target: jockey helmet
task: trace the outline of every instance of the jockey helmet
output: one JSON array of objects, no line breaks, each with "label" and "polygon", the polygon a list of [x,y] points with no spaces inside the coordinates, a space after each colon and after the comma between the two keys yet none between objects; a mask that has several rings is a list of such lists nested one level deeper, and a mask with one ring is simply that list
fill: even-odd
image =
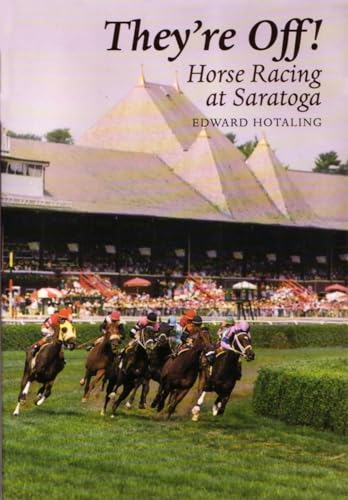
[{"label": "jockey helmet", "polygon": [[69,320],[71,316],[72,313],[70,309],[62,309],[58,312],[59,318]]},{"label": "jockey helmet", "polygon": [[229,325],[233,326],[235,323],[235,321],[232,315],[227,315],[229,316],[226,316],[225,320],[225,324],[228,325]]},{"label": "jockey helmet", "polygon": [[239,322],[239,326],[241,330],[242,331],[248,333],[250,329],[250,326],[248,322],[244,320]]},{"label": "jockey helmet", "polygon": [[185,313],[186,314],[184,314],[187,319],[192,321],[196,315],[196,311],[192,309],[188,309]]},{"label": "jockey helmet", "polygon": [[119,321],[121,316],[119,311],[112,311],[110,317],[111,320],[114,321]]},{"label": "jockey helmet", "polygon": [[195,325],[201,326],[203,322],[202,318],[199,316],[194,316],[192,320],[192,324]]},{"label": "jockey helmet", "polygon": [[175,327],[177,323],[176,317],[174,316],[170,316],[168,319],[168,325],[172,327]]},{"label": "jockey helmet", "polygon": [[156,323],[157,319],[157,316],[155,312],[151,312],[147,314],[147,319],[149,323]]}]

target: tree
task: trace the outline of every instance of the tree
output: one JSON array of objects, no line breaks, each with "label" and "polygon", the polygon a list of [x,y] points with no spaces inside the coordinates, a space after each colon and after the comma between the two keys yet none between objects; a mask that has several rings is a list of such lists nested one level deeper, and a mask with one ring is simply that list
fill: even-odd
[{"label": "tree", "polygon": [[237,147],[245,156],[247,158],[252,154],[258,143],[257,137],[254,137],[254,139],[246,142]]},{"label": "tree", "polygon": [[51,142],[67,144],[73,144],[73,139],[70,133],[70,129],[66,128],[59,128],[53,130],[49,132],[45,135],[47,142]]},{"label": "tree", "polygon": [[234,144],[236,144],[237,140],[237,135],[232,132],[230,132],[226,134],[226,138],[227,138]]},{"label": "tree", "polygon": [[333,166],[339,166],[342,164],[341,163],[336,152],[332,151],[328,151],[330,152],[318,154],[319,155],[315,161],[315,167],[313,168],[313,172],[323,172],[330,173],[330,167]]},{"label": "tree", "polygon": [[31,140],[40,141],[42,140],[41,136],[36,135],[31,133],[17,133],[11,130],[7,130],[7,135],[10,137],[23,139],[27,140]]}]

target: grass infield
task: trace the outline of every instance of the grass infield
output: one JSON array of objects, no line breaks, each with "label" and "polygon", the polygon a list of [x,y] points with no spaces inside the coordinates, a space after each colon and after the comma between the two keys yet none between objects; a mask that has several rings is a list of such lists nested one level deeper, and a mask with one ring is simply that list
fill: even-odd
[{"label": "grass infield", "polygon": [[347,499],[348,438],[302,426],[289,426],[279,421],[255,415],[251,405],[253,385],[259,368],[273,364],[319,359],[334,359],[345,355],[342,348],[305,348],[287,350],[257,349],[255,362],[243,363],[243,378],[237,385],[223,417],[212,417],[210,409],[213,396],[208,397],[199,422],[195,423],[189,418],[195,395],[191,392],[178,408],[177,413],[169,423],[164,416],[151,410],[127,410],[122,405],[116,418],[101,417],[99,412],[104,398],[100,392],[95,393],[87,404],[80,403],[82,392],[78,382],[84,371],[85,351],[66,352],[66,368],[57,378],[50,398],[40,407],[35,407],[32,401],[39,385],[32,386],[29,399],[18,417],[13,417],[24,361],[24,352],[3,352],[3,496],[4,500],[35,499],[147,499],[228,499],[232,498],[309,499]]}]

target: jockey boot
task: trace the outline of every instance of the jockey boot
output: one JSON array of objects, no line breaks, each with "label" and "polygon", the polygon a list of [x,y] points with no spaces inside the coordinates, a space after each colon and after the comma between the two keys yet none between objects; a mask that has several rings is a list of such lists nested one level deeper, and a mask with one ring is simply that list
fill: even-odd
[{"label": "jockey boot", "polygon": [[35,356],[38,352],[40,349],[42,345],[46,344],[47,341],[46,338],[41,338],[37,343],[32,346],[31,350],[32,356]]}]

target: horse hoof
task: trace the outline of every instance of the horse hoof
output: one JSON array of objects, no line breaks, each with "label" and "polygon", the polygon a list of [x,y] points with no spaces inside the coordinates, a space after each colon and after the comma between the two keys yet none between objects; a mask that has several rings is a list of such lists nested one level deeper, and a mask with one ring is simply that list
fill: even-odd
[{"label": "horse hoof", "polygon": [[199,413],[195,414],[192,415],[192,419],[191,419],[193,422],[197,422],[199,419]]},{"label": "horse hoof", "polygon": [[128,401],[125,406],[127,409],[131,409],[132,407],[132,403],[131,403]]},{"label": "horse hoof", "polygon": [[79,383],[82,387],[85,383],[85,380],[86,379],[82,378]]},{"label": "horse hoof", "polygon": [[114,413],[113,415],[112,413],[111,418],[114,419],[115,417]]},{"label": "horse hoof", "polygon": [[34,403],[38,406],[42,405],[46,398],[44,397],[46,396],[43,396],[41,397]]},{"label": "horse hoof", "polygon": [[146,405],[144,404],[139,404],[138,408],[141,409],[146,409]]},{"label": "horse hoof", "polygon": [[213,416],[217,416],[218,414],[218,407],[215,405],[213,405],[212,412]]},{"label": "horse hoof", "polygon": [[111,392],[109,395],[109,399],[112,400],[116,399],[116,394],[115,392]]},{"label": "horse hoof", "polygon": [[85,403],[87,400],[84,396],[81,400],[82,403]]},{"label": "horse hoof", "polygon": [[105,414],[104,410],[101,410],[100,414],[101,416],[105,416]]}]

